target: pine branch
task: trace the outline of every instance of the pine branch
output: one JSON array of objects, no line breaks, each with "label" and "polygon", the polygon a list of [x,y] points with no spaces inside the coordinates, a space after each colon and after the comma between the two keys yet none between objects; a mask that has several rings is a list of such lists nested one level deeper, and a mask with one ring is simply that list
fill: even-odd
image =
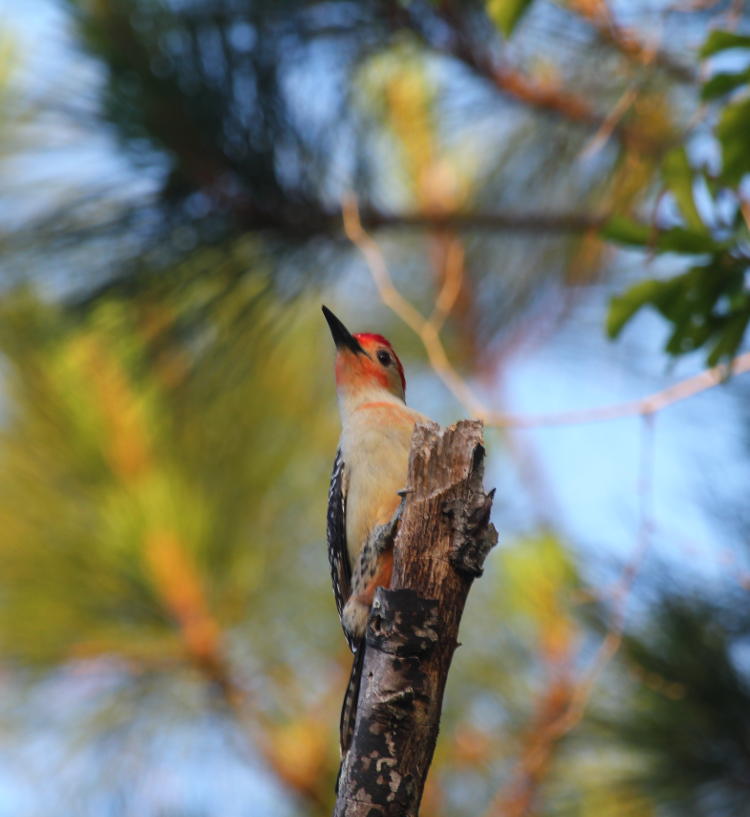
[{"label": "pine branch", "polygon": [[[420,11],[418,15],[408,7],[390,0],[384,0],[383,5],[394,29],[403,28],[417,36],[423,45],[437,53],[452,57],[504,96],[528,108],[595,131],[607,126],[609,118],[607,112],[599,110],[586,95],[566,86],[541,82],[520,68],[502,59],[487,46],[486,39],[477,36],[467,23],[467,16],[459,10],[461,6],[448,3],[439,4],[432,19]],[[609,134],[624,146],[642,153],[659,155],[670,145],[672,138],[652,133],[648,128],[618,121]]]},{"label": "pine branch", "polygon": [[368,623],[366,654],[352,746],[342,760],[334,817],[416,817],[437,738],[443,694],[466,598],[473,579],[481,574],[485,557],[498,538],[489,518],[493,493],[486,494],[482,487],[484,453],[481,421],[464,421],[444,430],[434,424],[418,424],[412,442],[406,500],[394,549],[394,570],[390,589],[378,588]]},{"label": "pine branch", "polygon": [[570,11],[584,19],[593,29],[601,41],[617,50],[630,59],[646,67],[653,65],[661,69],[673,79],[681,83],[694,84],[698,79],[697,73],[688,65],[681,62],[663,48],[659,40],[654,38],[652,42],[644,41],[642,33],[617,23],[605,0],[571,0],[566,6]]},{"label": "pine branch", "polygon": [[[416,212],[387,213],[369,208],[361,210],[362,225],[371,229],[388,228],[440,229],[524,232],[533,233],[582,233],[601,229],[610,217],[605,211],[529,211],[507,210],[481,211],[458,211],[438,213]],[[341,217],[336,214],[332,218]]]}]

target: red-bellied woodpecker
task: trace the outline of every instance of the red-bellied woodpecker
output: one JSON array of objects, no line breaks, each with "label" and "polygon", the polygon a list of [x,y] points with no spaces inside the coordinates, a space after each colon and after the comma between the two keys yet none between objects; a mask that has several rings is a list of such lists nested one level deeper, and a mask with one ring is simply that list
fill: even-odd
[{"label": "red-bellied woodpecker", "polygon": [[429,419],[405,405],[405,379],[402,365],[390,343],[382,335],[365,333],[352,335],[335,315],[323,305],[323,310],[336,346],[335,375],[342,430],[330,484],[327,523],[328,552],[336,604],[348,643],[355,655],[351,676],[342,708],[340,731],[342,753],[348,748],[353,728],[361,675],[366,623],[376,587],[390,585],[392,566],[392,544],[400,503],[400,493],[406,486],[408,460],[413,429],[416,422]]}]

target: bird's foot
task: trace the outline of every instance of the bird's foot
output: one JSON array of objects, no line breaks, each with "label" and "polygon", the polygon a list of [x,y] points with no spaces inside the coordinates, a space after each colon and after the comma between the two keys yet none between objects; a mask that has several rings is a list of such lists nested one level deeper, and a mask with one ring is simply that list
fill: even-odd
[{"label": "bird's foot", "polygon": [[352,595],[345,604],[342,610],[341,619],[343,627],[351,643],[355,642],[361,638],[365,631],[370,608],[370,605],[364,602],[356,596]]}]

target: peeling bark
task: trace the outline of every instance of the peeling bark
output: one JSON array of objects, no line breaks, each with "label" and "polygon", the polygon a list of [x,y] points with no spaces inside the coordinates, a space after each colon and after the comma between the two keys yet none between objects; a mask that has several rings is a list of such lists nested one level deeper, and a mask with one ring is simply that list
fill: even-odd
[{"label": "peeling bark", "polygon": [[434,424],[419,424],[414,433],[408,471],[408,491],[394,548],[394,570],[390,589],[378,588],[368,622],[362,682],[352,745],[342,760],[334,817],[416,817],[437,738],[444,688],[468,591],[474,578],[481,574],[485,557],[498,538],[489,518],[493,492],[485,494],[482,483],[484,453],[481,422],[463,421],[445,430]]}]

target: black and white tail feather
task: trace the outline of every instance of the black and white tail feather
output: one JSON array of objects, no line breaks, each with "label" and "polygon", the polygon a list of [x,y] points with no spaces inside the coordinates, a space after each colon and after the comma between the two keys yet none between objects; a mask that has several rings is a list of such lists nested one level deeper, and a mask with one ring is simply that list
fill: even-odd
[{"label": "black and white tail feather", "polygon": [[354,658],[347,687],[342,705],[340,720],[340,744],[342,756],[350,746],[355,726],[365,653],[365,639],[364,635],[355,646]]}]

